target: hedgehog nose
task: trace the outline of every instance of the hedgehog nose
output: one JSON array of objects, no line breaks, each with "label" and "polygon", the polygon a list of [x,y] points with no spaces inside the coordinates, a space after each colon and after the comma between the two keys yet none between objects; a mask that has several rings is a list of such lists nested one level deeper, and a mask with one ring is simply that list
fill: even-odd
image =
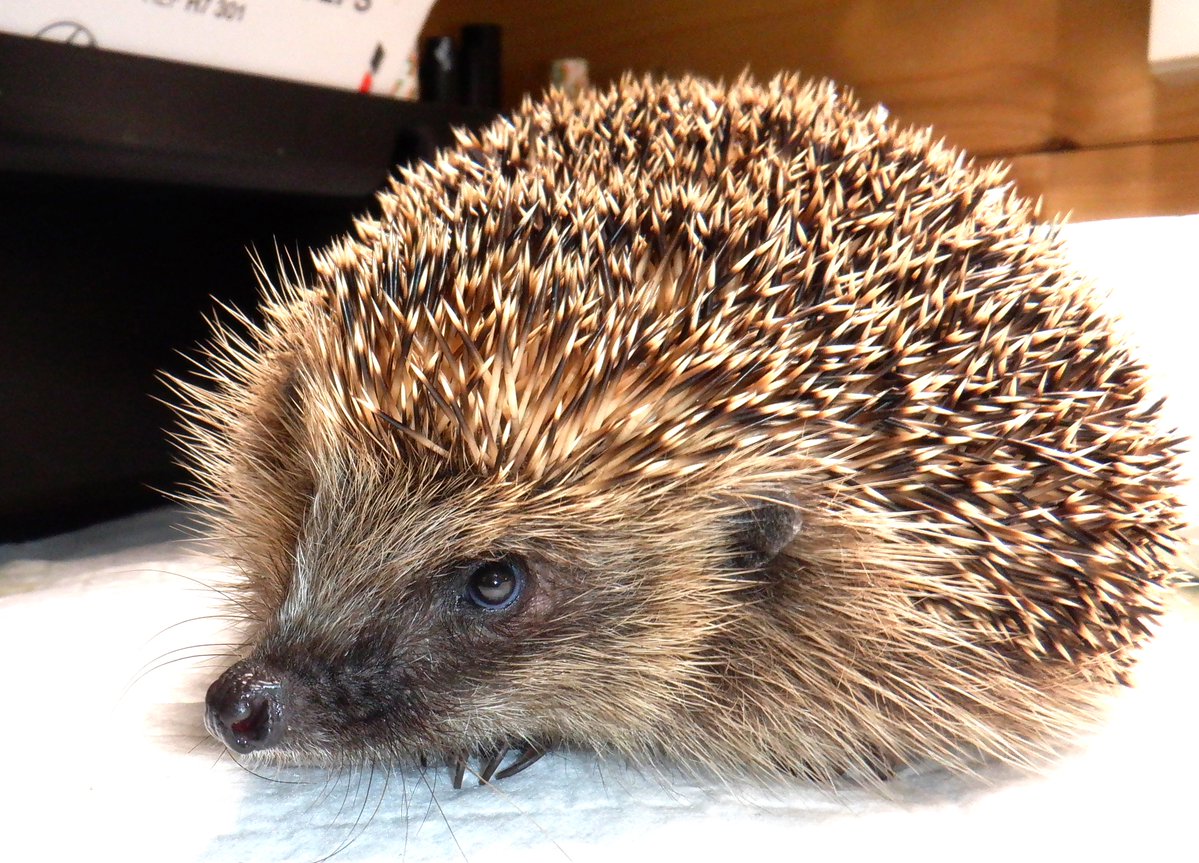
[{"label": "hedgehog nose", "polygon": [[271,748],[280,742],[286,728],[286,711],[281,680],[256,663],[244,661],[234,665],[212,683],[207,692],[205,724],[209,732],[222,741],[233,751],[243,754]]}]

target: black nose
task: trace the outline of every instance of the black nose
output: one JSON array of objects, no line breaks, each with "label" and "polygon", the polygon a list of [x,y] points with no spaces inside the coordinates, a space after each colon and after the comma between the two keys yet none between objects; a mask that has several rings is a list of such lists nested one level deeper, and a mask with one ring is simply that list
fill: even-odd
[{"label": "black nose", "polygon": [[280,742],[286,728],[286,708],[282,683],[277,674],[272,674],[253,661],[243,661],[231,667],[208,688],[206,699],[206,725],[209,731],[234,751],[242,754],[271,748]]}]

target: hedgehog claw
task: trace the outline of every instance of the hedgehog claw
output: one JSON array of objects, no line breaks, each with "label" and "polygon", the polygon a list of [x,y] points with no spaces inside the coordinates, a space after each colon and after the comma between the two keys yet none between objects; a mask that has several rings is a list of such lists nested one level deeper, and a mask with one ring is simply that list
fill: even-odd
[{"label": "hedgehog claw", "polygon": [[520,773],[539,760],[545,755],[545,749],[531,745],[521,751],[518,757],[507,767],[495,774],[496,779],[507,779]]},{"label": "hedgehog claw", "polygon": [[453,788],[456,790],[461,790],[463,786],[463,782],[467,765],[467,758],[465,754],[457,756],[453,764],[454,771],[453,774]]},{"label": "hedgehog claw", "polygon": [[479,785],[483,785],[489,783],[502,762],[504,758],[509,751],[509,747],[501,744],[483,765],[479,775]]}]

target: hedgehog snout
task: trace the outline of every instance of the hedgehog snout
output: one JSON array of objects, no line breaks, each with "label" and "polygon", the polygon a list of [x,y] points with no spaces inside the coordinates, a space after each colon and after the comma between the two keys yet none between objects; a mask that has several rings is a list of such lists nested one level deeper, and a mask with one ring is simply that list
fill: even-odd
[{"label": "hedgehog snout", "polygon": [[258,663],[248,660],[234,665],[213,682],[207,691],[205,724],[208,731],[233,751],[242,754],[269,749],[279,744],[286,730],[288,709],[284,684],[280,676]]}]

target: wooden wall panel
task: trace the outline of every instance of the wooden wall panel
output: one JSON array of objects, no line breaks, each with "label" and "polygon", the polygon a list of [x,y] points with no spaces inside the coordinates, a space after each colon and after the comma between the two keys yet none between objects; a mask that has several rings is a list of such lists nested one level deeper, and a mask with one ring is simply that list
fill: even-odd
[{"label": "wooden wall panel", "polygon": [[[1132,206],[1166,206],[1169,211],[1199,212],[1199,165],[1178,155],[1192,151],[1176,148],[1160,160],[1137,156],[1137,147],[1199,140],[1199,82],[1169,83],[1153,78],[1147,64],[1149,0],[767,0],[556,0],[504,0],[439,0],[425,29],[428,34],[452,33],[465,21],[492,21],[504,26],[505,86],[508,103],[544,87],[549,63],[557,56],[584,56],[590,61],[593,81],[604,82],[627,70],[733,77],[746,67],[763,77],[783,68],[833,78],[854,87],[864,101],[885,103],[902,122],[933,125],[949,140],[981,156],[1015,158],[1015,176],[1028,193],[1045,195],[1047,205],[1074,210],[1078,218],[1125,214]],[[1121,191],[1108,201],[1103,192],[1105,176],[1088,171],[1110,172]],[[1130,183],[1142,181],[1171,194],[1131,194]],[[1119,174],[1124,157],[1141,159],[1134,169]]]},{"label": "wooden wall panel", "polygon": [[1196,193],[1197,171],[1199,167],[1199,141],[1188,140],[1153,144],[1140,144],[1018,156],[1010,161],[1022,191],[1031,196],[1043,198],[1042,211],[1046,213],[1072,213],[1072,220],[1131,217],[1150,215],[1180,215],[1199,212],[1199,197]]}]

